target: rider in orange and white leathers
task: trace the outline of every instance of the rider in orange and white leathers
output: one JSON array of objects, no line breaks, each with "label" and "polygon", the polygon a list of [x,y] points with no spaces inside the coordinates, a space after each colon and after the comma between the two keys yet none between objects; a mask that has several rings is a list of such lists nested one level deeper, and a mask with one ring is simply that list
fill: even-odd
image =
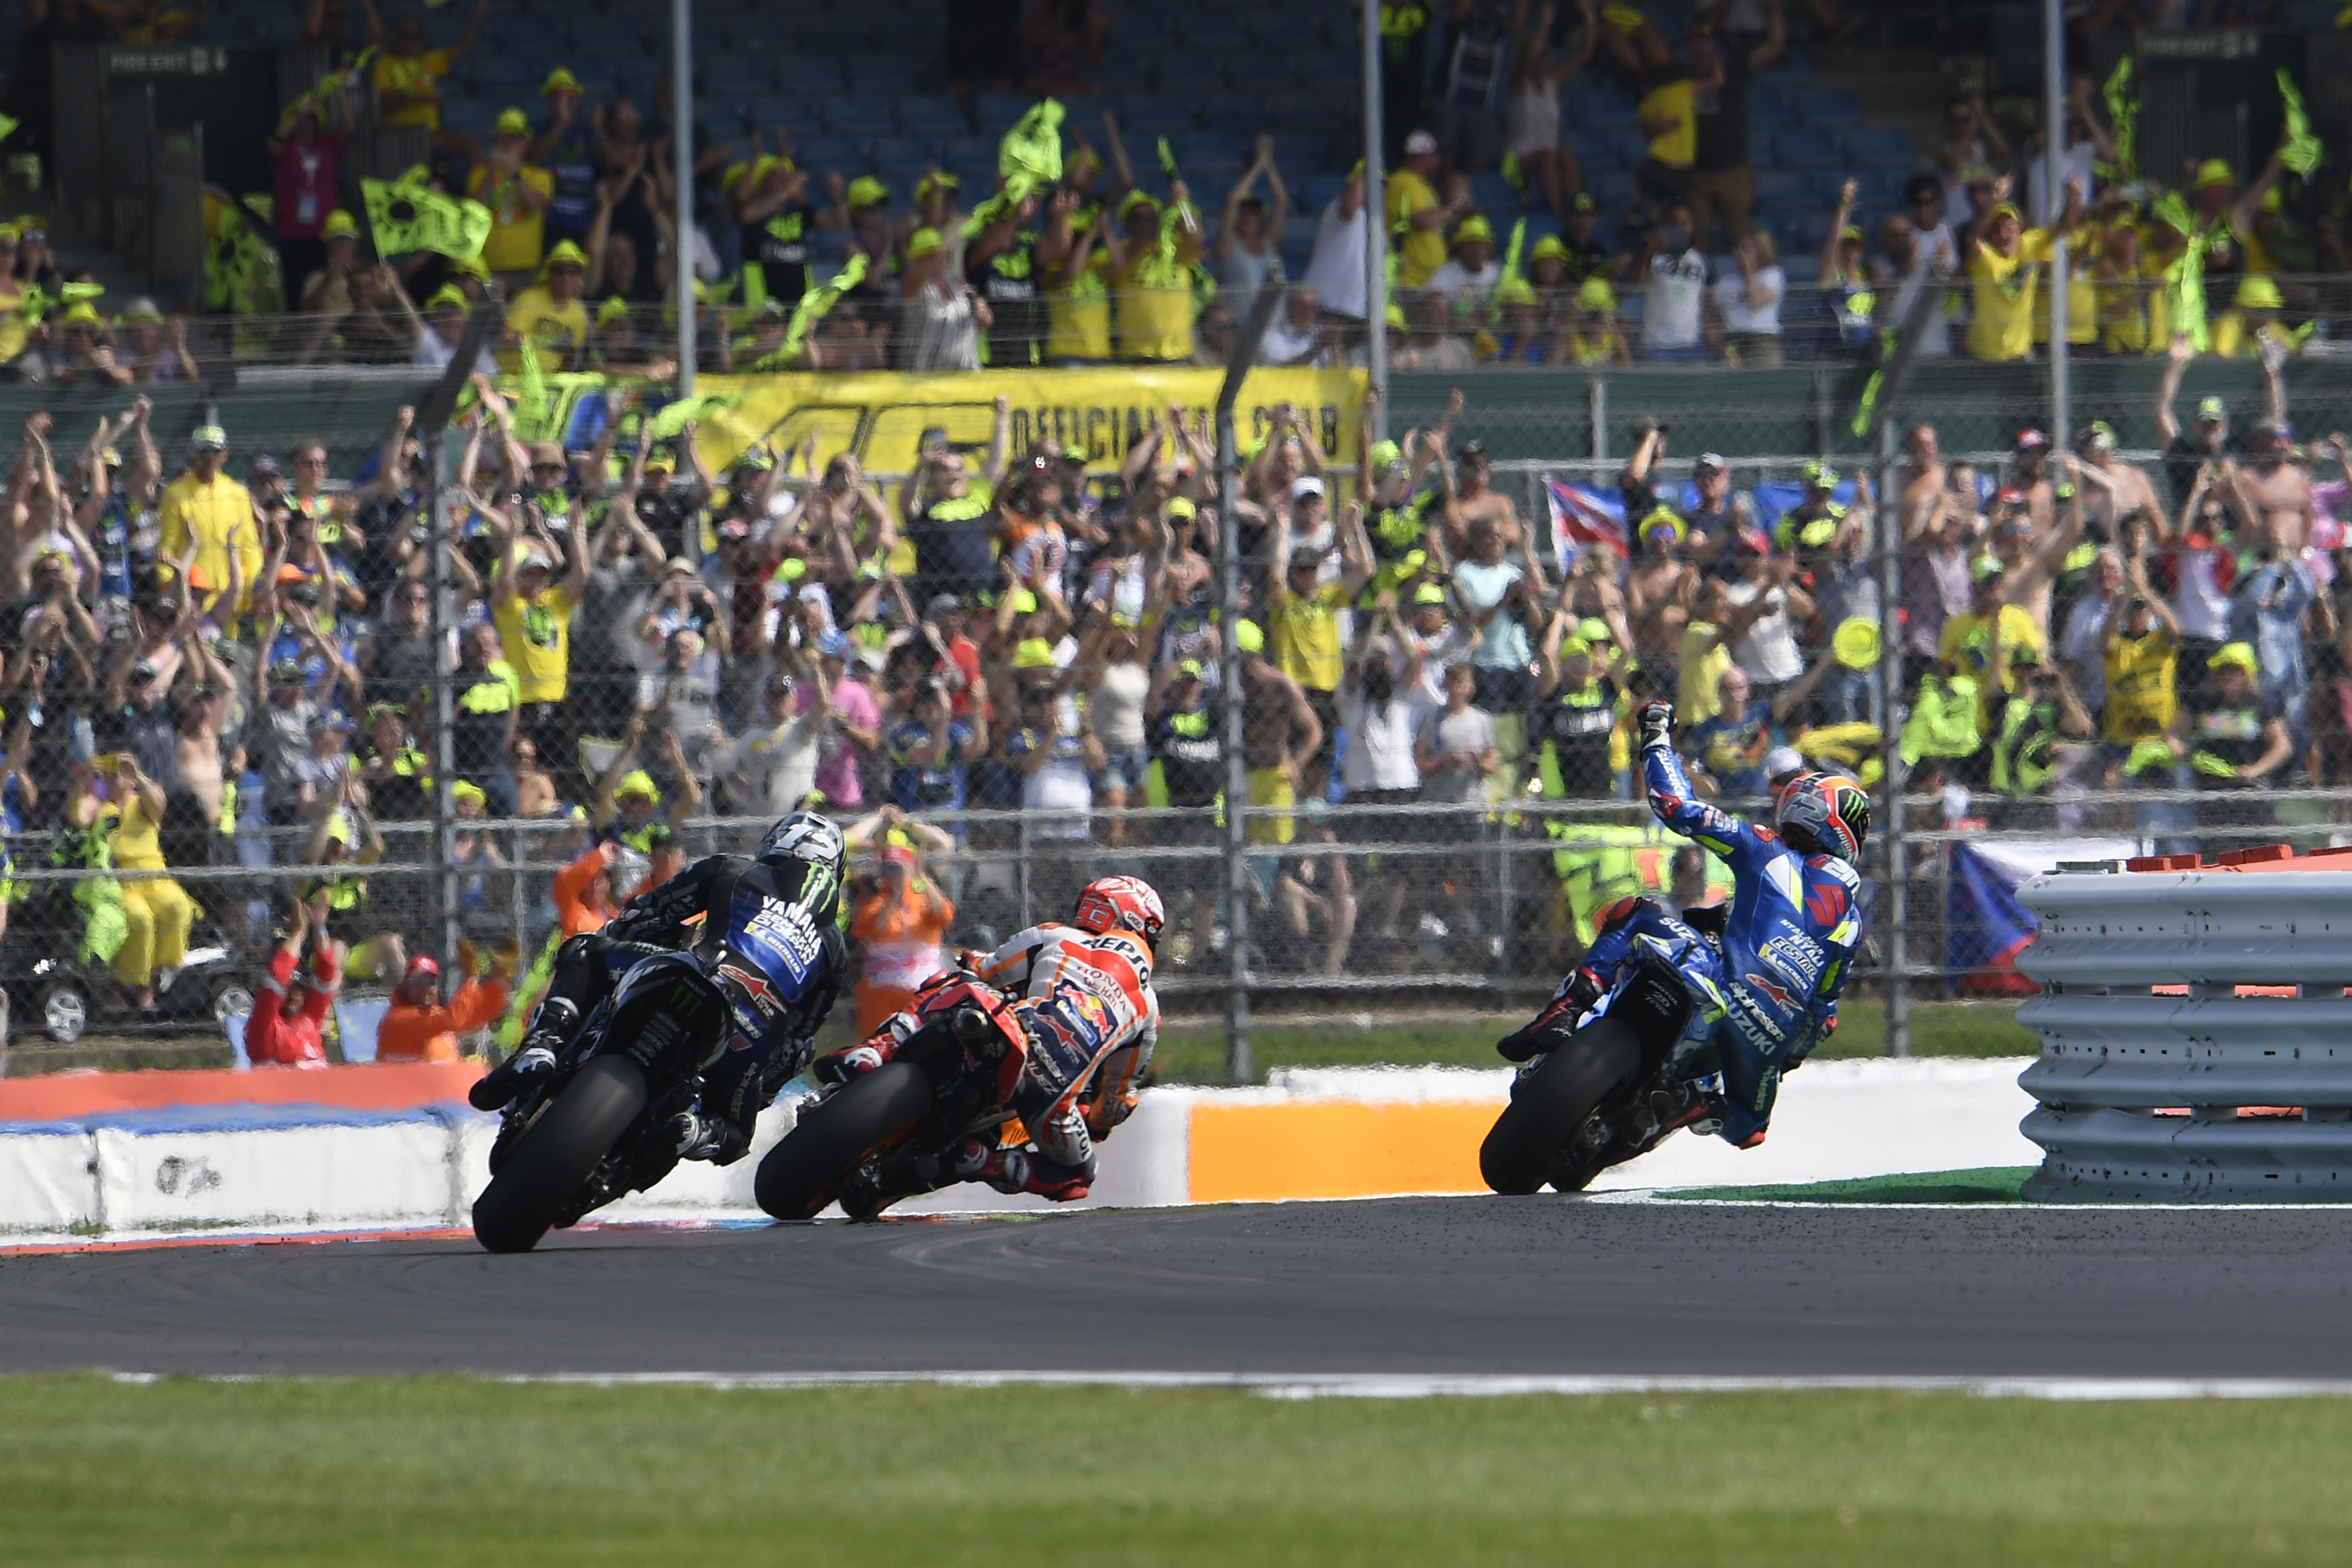
[{"label": "rider in orange and white leathers", "polygon": [[[1094,1142],[1109,1135],[1137,1104],[1137,1088],[1157,1044],[1160,1014],[1152,981],[1154,946],[1165,917],[1157,893],[1137,878],[1101,878],[1083,891],[1069,923],[1048,922],[1023,931],[989,954],[965,953],[961,966],[1013,998],[1030,1041],[1026,1061],[1011,1103],[1030,1135],[1031,1147],[1013,1150],[969,1142],[940,1174],[953,1180],[979,1180],[1007,1193],[1029,1192],[1064,1202],[1086,1196],[1098,1167]],[[818,1076],[838,1080],[878,1068],[921,1023],[911,1010],[895,1015],[860,1046],[817,1062]]]}]

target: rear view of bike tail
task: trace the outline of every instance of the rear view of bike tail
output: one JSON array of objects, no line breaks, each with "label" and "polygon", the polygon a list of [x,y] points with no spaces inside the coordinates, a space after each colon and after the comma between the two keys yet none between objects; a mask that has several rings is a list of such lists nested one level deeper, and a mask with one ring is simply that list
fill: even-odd
[{"label": "rear view of bike tail", "polygon": [[730,1016],[726,997],[688,960],[680,955],[642,963],[622,981],[600,1026],[592,1022],[574,1048],[576,1067],[560,1070],[548,1087],[527,1095],[510,1110],[491,1180],[472,1206],[474,1234],[486,1250],[496,1253],[528,1251],[551,1228],[565,1226],[637,1184],[629,1157],[648,1131],[649,1111],[665,1108],[681,1084],[689,1084],[725,1036]]},{"label": "rear view of bike tail", "polygon": [[1654,1079],[1675,1052],[1692,1008],[1681,978],[1669,966],[1654,962],[1629,965],[1582,1026],[1562,1033],[1557,1043],[1523,1070],[1513,1084],[1510,1101],[1481,1146],[1482,1177],[1496,1194],[1530,1194],[1548,1184],[1562,1192],[1580,1190],[1604,1169],[1650,1147],[1660,1122],[1646,1102]]},{"label": "rear view of bike tail", "polygon": [[937,1163],[971,1135],[993,1140],[1008,1111],[988,1120],[1016,1084],[1026,1045],[1022,1026],[1003,999],[976,981],[951,983],[921,1005],[929,1021],[906,1040],[888,1062],[824,1095],[803,1102],[795,1126],[764,1156],[755,1179],[755,1197],[762,1210],[780,1220],[810,1220],[837,1200],[856,1218],[873,1218],[901,1197],[937,1188]]}]

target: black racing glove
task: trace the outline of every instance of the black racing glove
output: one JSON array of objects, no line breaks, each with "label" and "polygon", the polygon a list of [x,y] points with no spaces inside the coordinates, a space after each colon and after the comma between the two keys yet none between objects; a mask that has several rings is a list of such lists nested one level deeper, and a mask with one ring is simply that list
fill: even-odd
[{"label": "black racing glove", "polygon": [[1637,716],[1642,749],[1646,750],[1654,746],[1670,747],[1675,711],[1673,704],[1663,701],[1654,701],[1644,704],[1638,711]]}]

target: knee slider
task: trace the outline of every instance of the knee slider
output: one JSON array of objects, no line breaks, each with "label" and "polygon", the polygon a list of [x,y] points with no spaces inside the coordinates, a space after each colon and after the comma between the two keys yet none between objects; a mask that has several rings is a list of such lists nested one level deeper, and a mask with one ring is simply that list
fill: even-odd
[{"label": "knee slider", "polygon": [[1090,1134],[1082,1118],[1071,1110],[1049,1118],[1045,1126],[1033,1130],[1033,1138],[1041,1155],[1052,1162],[1091,1179],[1097,1167],[1097,1156]]}]

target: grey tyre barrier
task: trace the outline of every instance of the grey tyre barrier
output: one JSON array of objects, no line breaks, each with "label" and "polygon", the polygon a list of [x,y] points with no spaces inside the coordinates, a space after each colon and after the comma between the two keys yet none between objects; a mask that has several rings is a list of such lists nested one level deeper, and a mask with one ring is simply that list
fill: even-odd
[{"label": "grey tyre barrier", "polygon": [[[2031,879],[2018,896],[2041,921],[2037,939],[2018,956],[2018,969],[2045,987],[2017,1016],[2041,1037],[2041,1056],[2019,1080],[2038,1103],[2021,1129],[2045,1154],[2023,1195],[2040,1202],[2301,1203],[2352,1201],[2352,870],[2302,869],[2276,857],[2183,870],[2066,869]],[[2240,994],[2240,986],[2261,986],[2279,994]]]}]

